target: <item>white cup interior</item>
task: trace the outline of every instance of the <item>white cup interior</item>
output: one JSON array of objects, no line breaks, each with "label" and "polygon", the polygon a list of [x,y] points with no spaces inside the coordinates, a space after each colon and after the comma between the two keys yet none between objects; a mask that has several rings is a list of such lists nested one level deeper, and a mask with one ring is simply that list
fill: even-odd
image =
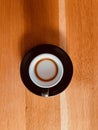
[{"label": "white cup interior", "polygon": [[46,53],[42,53],[44,54],[41,54],[35,57],[31,62],[29,68],[29,75],[32,82],[38,86],[42,88],[50,88],[58,84],[60,81],[63,75],[64,71],[63,65],[59,58],[56,56],[52,54]]}]

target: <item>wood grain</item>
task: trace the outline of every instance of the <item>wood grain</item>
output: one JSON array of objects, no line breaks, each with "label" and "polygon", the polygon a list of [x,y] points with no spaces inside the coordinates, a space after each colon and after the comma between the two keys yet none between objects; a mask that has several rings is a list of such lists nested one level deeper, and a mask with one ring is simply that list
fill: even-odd
[{"label": "wood grain", "polygon": [[[98,0],[73,0],[37,0],[4,0],[0,0],[0,130],[64,130],[98,130],[98,66],[98,8]],[[57,45],[66,50],[70,56],[72,60],[74,67],[74,72],[72,80],[68,88],[61,94],[57,96],[50,98],[45,98],[37,96],[28,91],[23,84],[21,80],[19,71],[22,58],[25,53],[34,46],[42,43],[49,43]]]},{"label": "wood grain", "polygon": [[22,15],[22,12],[21,5],[20,1],[10,0],[0,0],[0,130],[25,130],[26,123],[25,118],[26,120],[25,113],[25,105],[26,107],[25,100],[25,91],[24,87],[21,82],[19,71],[20,58],[19,43],[20,38],[24,31],[24,26],[23,28],[24,23]]},{"label": "wood grain", "polygon": [[83,0],[77,1],[79,0],[72,1],[74,0],[66,0],[66,24],[67,50],[71,57],[74,65],[74,72],[73,79],[69,87],[66,92],[67,99],[68,113],[68,122],[69,126],[68,129],[71,130],[93,130],[91,129],[97,130],[98,128],[98,78],[98,37],[95,36],[98,34],[98,12],[97,8],[98,2],[97,0],[92,1],[90,0],[81,1]]}]

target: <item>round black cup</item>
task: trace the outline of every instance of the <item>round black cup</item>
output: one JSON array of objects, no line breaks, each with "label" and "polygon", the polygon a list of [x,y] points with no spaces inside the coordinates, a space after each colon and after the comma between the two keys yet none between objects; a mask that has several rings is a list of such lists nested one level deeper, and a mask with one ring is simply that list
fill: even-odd
[{"label": "round black cup", "polygon": [[[47,97],[56,95],[60,93],[66,89],[71,80],[73,73],[73,66],[70,58],[66,52],[60,48],[54,45],[48,44],[43,44],[32,48],[29,52],[27,52],[23,58],[20,66],[20,70],[21,78],[25,86],[32,92],[37,95]],[[46,53],[52,54],[59,58],[63,65],[64,71],[63,76],[59,83],[56,85],[50,88],[42,88],[33,83],[34,82],[30,79],[29,72],[29,67],[32,60],[37,56],[41,54],[43,54]]]}]

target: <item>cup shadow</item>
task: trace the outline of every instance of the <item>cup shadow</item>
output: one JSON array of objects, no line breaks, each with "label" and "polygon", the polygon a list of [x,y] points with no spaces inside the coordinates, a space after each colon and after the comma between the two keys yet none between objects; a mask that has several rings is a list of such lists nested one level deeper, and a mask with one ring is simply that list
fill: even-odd
[{"label": "cup shadow", "polygon": [[[22,59],[24,55],[24,54],[33,47],[44,43],[47,44],[53,44],[58,46],[59,44],[59,22],[58,15],[55,15],[59,13],[55,9],[53,13],[53,9],[54,7],[56,8],[54,4],[53,2],[48,3],[49,5],[47,6],[47,1],[43,0],[42,1],[40,0],[34,1],[36,0],[23,0],[23,6],[24,22],[24,33],[22,37],[21,37],[19,49],[21,54],[20,54]],[[49,10],[52,5],[52,10]]]}]

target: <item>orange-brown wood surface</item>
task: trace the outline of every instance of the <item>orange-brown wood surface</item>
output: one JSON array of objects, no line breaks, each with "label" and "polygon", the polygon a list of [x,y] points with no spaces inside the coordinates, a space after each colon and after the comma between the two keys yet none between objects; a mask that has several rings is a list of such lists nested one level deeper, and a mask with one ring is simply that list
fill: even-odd
[{"label": "orange-brown wood surface", "polygon": [[[98,0],[47,0],[0,0],[0,130],[98,130]],[[71,58],[73,63],[74,68],[74,72],[72,80],[68,88],[64,92],[57,96],[49,98],[45,98],[37,96],[31,93],[23,84],[20,77],[20,65],[23,55],[30,49],[34,46],[41,44],[42,43],[50,43],[59,46],[67,51]]]}]

